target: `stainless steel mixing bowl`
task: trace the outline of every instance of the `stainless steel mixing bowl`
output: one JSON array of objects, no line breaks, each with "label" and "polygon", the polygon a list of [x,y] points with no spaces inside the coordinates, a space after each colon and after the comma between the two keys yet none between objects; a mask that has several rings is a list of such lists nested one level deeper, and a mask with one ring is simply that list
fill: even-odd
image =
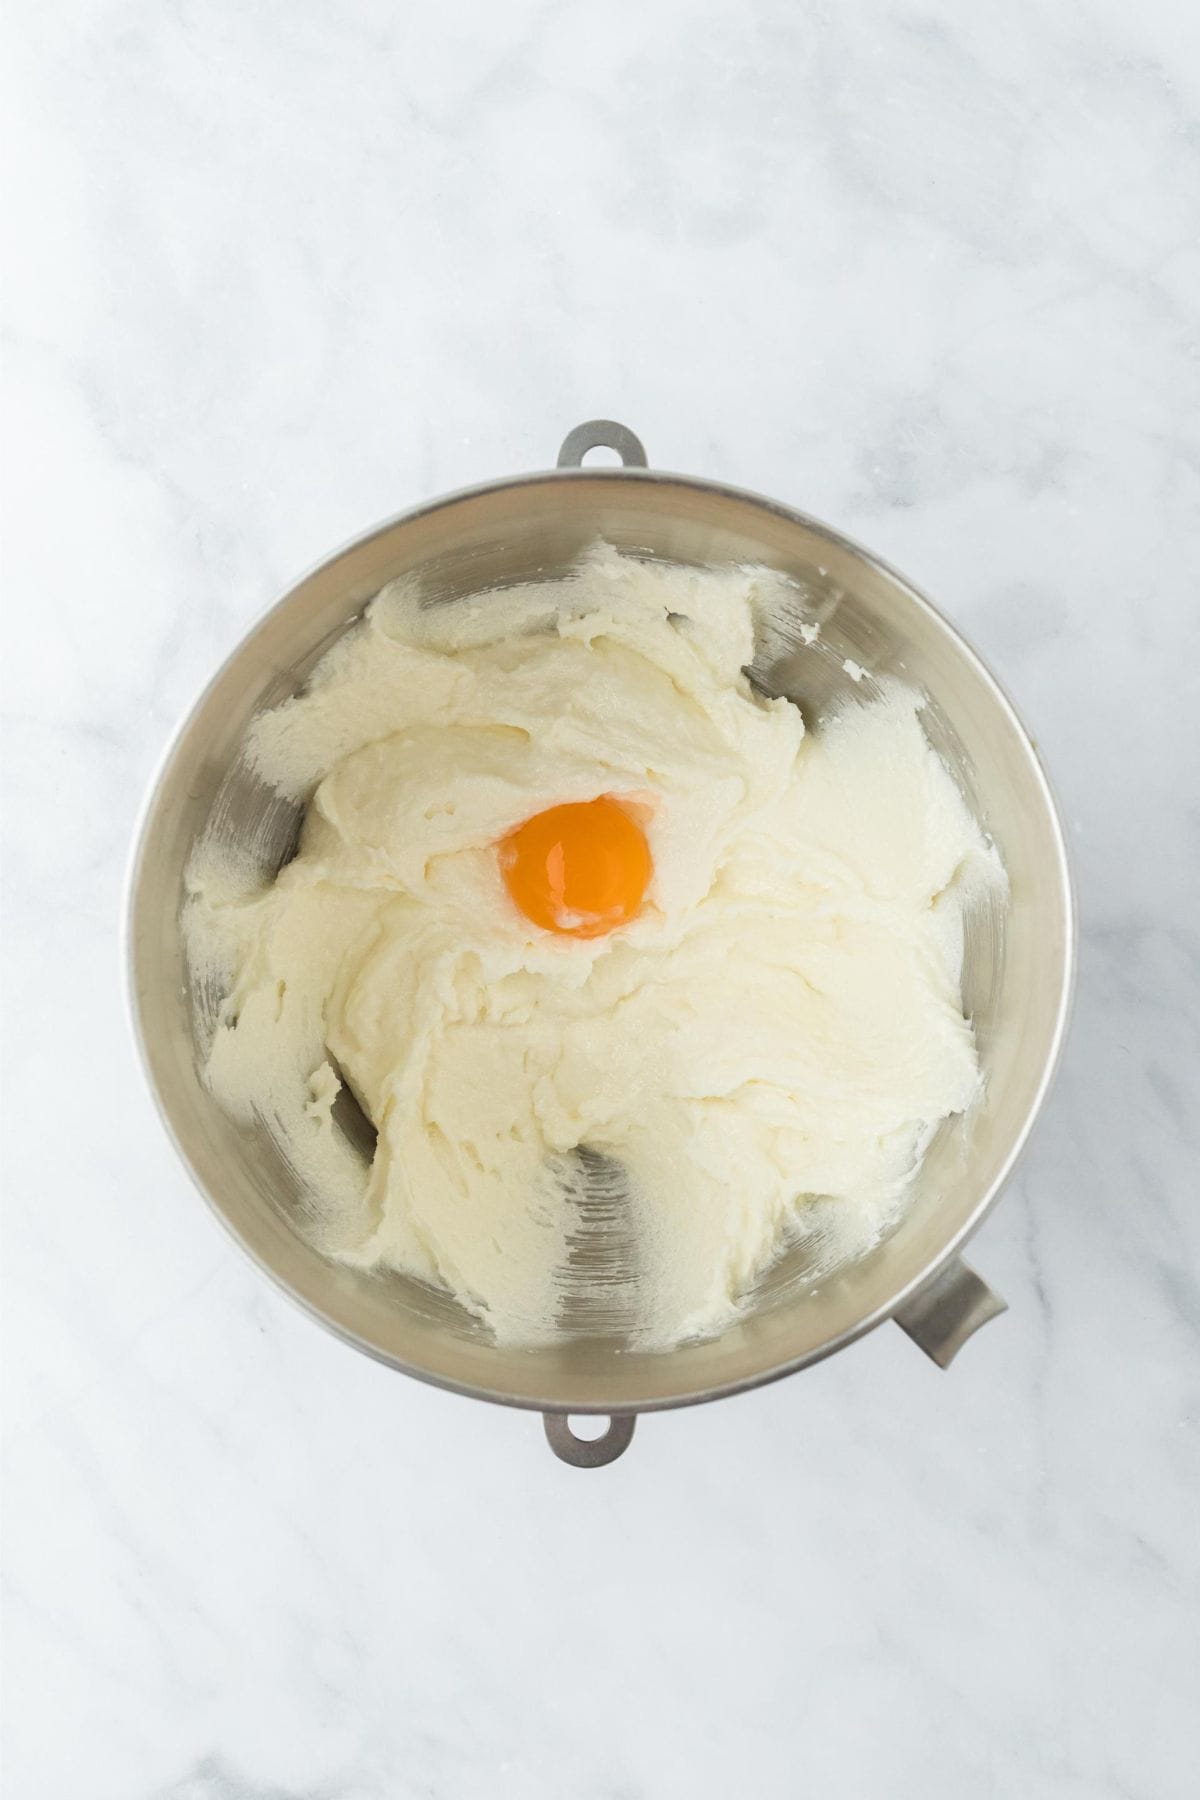
[{"label": "stainless steel mixing bowl", "polygon": [[[149,800],[130,883],[129,944],[134,1019],[150,1084],[181,1157],[217,1214],[258,1264],[314,1317],[353,1345],[408,1373],[475,1397],[542,1411],[555,1453],[582,1467],[610,1461],[629,1444],[636,1413],[726,1396],[806,1366],[892,1316],[943,1366],[974,1328],[1003,1308],[957,1252],[997,1198],[1046,1095],[1065,1030],[1074,962],[1073,904],[1063,830],[1038,756],[1003,691],[959,635],[907,581],[835,532],[779,504],[712,482],[647,470],[640,442],[623,426],[596,420],[569,434],[556,471],[507,479],[423,505],[353,543],[297,584],[234,651],[180,729]],[[964,1006],[973,1020],[987,1089],[969,1121],[947,1124],[930,1147],[903,1220],[870,1254],[815,1284],[801,1248],[785,1256],[760,1283],[743,1317],[717,1337],[662,1353],[636,1353],[613,1337],[563,1333],[550,1348],[498,1349],[484,1329],[446,1296],[398,1275],[362,1274],[322,1257],[298,1228],[296,1179],[267,1132],[235,1124],[212,1100],[198,1073],[193,996],[179,927],[185,865],[202,830],[249,850],[268,879],[294,844],[299,813],[260,785],[237,755],[251,715],[295,692],[323,652],[386,581],[415,573],[432,601],[560,575],[597,536],[639,555],[691,564],[762,563],[794,579],[796,614],[779,618],[773,649],[750,672],[759,686],[795,699],[816,729],[828,705],[870,696],[873,675],[896,674],[926,693],[925,727],[1002,853],[1011,886],[1008,904],[970,919],[964,965]],[[608,1414],[608,1433],[596,1440],[576,1436],[569,1414]],[[623,467],[580,467],[588,450],[605,444],[620,453]],[[800,623],[820,623],[817,642],[805,644]],[[870,673],[852,682],[847,661]]]}]

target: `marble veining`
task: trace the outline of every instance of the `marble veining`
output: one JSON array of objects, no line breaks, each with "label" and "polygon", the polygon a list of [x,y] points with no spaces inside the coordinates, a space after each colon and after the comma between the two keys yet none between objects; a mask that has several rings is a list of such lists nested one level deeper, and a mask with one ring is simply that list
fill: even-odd
[{"label": "marble veining", "polygon": [[[4,310],[7,423],[4,866],[4,1787],[16,1800],[643,1800],[688,1795],[1179,1800],[1194,1793],[1200,1602],[1197,811],[1200,536],[1200,14],[1181,0],[826,4],[514,0],[507,6],[50,0],[9,10],[7,123],[12,147]],[[354,1355],[289,1308],[212,1225],[156,1125],[123,1020],[118,924],[124,865],[139,801],[172,725],[203,680],[290,577],[372,522],[437,491],[550,462],[567,428],[597,413],[627,420],[659,464],[714,475],[786,499],[856,535],[935,595],[1012,689],[1050,764],[1073,835],[1083,929],[1077,1018],[1056,1095],[1013,1185],[972,1251],[1011,1306],[943,1375],[891,1328],[795,1379],[718,1406],[644,1420],[625,1460],[593,1476],[554,1463],[536,1420],[440,1395]]]}]

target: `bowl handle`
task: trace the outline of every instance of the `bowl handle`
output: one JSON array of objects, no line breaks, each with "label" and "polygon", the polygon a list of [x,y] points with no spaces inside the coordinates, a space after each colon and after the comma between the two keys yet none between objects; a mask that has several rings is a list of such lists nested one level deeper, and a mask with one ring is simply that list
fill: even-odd
[{"label": "bowl handle", "polygon": [[564,1412],[548,1412],[543,1415],[544,1428],[549,1445],[559,1459],[575,1467],[590,1468],[603,1466],[617,1459],[628,1447],[634,1432],[636,1420],[634,1413],[614,1414],[609,1417],[607,1432],[596,1438],[588,1439],[578,1437],[571,1428],[569,1415]]},{"label": "bowl handle", "polygon": [[[985,1323],[1007,1310],[1007,1304],[960,1258],[955,1258],[894,1315],[897,1323],[940,1367],[947,1368],[968,1338]],[[567,1412],[545,1412],[542,1417],[548,1442],[557,1457],[570,1465],[583,1468],[601,1467],[617,1459],[629,1447],[637,1420],[635,1414],[610,1414],[607,1431],[597,1438],[582,1439],[573,1432]]]},{"label": "bowl handle", "polygon": [[1006,1303],[960,1258],[956,1257],[894,1314],[896,1322],[925,1353],[942,1368],[947,1368],[968,1338],[983,1325],[1007,1309]]},{"label": "bowl handle", "polygon": [[625,468],[645,468],[649,465],[645,448],[634,432],[618,422],[610,420],[591,420],[578,425],[567,434],[558,453],[557,466],[561,469],[581,467],[585,456],[591,449],[600,447],[609,448],[617,452]]}]

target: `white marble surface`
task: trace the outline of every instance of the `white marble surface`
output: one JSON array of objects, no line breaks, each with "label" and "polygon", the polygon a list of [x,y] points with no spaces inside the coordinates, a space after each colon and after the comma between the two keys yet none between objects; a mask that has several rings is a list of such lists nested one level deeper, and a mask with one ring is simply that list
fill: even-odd
[{"label": "white marble surface", "polygon": [[[1007,6],[718,0],[474,2],[21,0],[9,8],[5,735],[5,1792],[16,1800],[638,1800],[662,1797],[1177,1800],[1196,1793],[1197,1589],[1197,656],[1200,417],[1200,15],[1189,0],[1015,0]],[[660,464],[731,478],[839,522],[933,591],[1007,679],[1043,745],[1074,831],[1085,938],[1074,1036],[1050,1115],[974,1256],[1012,1305],[943,1376],[890,1328],[803,1376],[734,1402],[645,1421],[626,1460],[592,1477],[554,1463],[536,1421],[428,1391],[342,1348],[264,1285],[199,1205],[158,1129],[126,1036],[116,933],[133,814],[169,729],[199,683],[290,576],[369,523],[433,492],[549,460],[568,425],[600,412],[629,420]]]}]

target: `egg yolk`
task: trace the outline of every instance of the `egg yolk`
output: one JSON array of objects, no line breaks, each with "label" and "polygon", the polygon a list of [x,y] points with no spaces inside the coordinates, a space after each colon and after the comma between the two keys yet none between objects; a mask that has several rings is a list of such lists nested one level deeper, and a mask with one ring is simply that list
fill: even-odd
[{"label": "egg yolk", "polygon": [[561,804],[535,815],[515,829],[499,846],[500,867],[511,898],[527,919],[548,931],[584,938],[600,936],[628,922],[638,913],[653,868],[647,840],[633,817],[612,797],[602,796],[589,802]]}]

